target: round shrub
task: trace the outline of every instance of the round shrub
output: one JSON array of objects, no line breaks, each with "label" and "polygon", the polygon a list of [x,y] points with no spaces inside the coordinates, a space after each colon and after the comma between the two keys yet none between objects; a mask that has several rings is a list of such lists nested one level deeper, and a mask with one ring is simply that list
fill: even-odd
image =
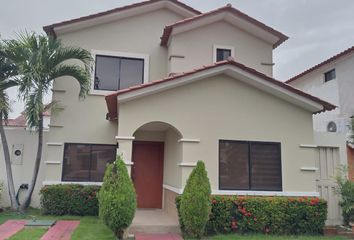
[{"label": "round shrub", "polygon": [[206,223],[208,221],[211,208],[210,197],[211,192],[209,179],[208,178],[204,163],[202,161],[198,161],[197,165],[190,175],[181,198],[180,205],[181,226],[183,226],[182,230],[184,235],[187,237],[196,238],[200,238],[204,235]]},{"label": "round shrub", "polygon": [[113,232],[120,240],[123,237],[124,231],[131,224],[134,217],[137,204],[136,201],[136,193],[132,182],[129,176],[125,165],[120,156],[119,156],[115,162],[107,166],[105,173],[103,184],[98,194],[99,208],[99,215],[103,221]]}]

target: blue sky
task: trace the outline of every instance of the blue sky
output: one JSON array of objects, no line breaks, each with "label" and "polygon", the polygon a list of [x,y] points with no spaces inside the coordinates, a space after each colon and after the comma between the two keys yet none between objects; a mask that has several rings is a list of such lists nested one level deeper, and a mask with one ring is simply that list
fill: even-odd
[{"label": "blue sky", "polygon": [[[290,39],[277,48],[274,52],[274,78],[283,81],[324,60],[354,45],[354,1],[350,0],[228,0],[180,0],[183,2],[203,12],[218,8],[230,3],[235,7],[254,18],[286,34]],[[0,33],[3,38],[10,38],[15,36],[15,32],[26,29],[42,33],[42,26],[118,7],[137,2],[132,0],[64,0],[57,1],[48,0],[0,0]],[[22,109],[22,104],[14,102],[13,106],[14,110],[10,117],[17,116]],[[12,99],[16,100],[15,90],[9,93]]]}]

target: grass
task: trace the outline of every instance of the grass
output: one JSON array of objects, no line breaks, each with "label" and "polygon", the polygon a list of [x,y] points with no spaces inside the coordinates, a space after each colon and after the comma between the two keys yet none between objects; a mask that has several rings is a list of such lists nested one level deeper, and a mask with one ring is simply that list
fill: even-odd
[{"label": "grass", "polygon": [[261,239],[268,240],[287,240],[291,239],[298,240],[344,240],[344,238],[340,237],[333,237],[313,236],[280,236],[260,235],[219,235],[217,236],[211,237],[208,239],[213,240],[257,240]]},{"label": "grass", "polygon": [[[40,220],[80,220],[80,224],[73,234],[70,240],[116,240],[111,230],[106,227],[98,217],[94,217],[86,216],[82,217],[78,216],[53,216],[41,215],[39,210],[35,209],[30,209],[26,215],[10,212],[6,212],[0,213],[0,224],[1,224],[8,220],[23,219],[31,219],[31,216],[36,216]],[[213,240],[287,240],[291,239],[298,240],[344,240],[344,238],[338,237],[307,236],[278,236],[256,235],[219,235],[217,236],[210,237],[206,239]],[[46,229],[40,228],[26,228],[21,231],[8,240],[38,240],[46,231]]]},{"label": "grass", "polygon": [[[27,214],[22,214],[11,212],[6,212],[0,213],[0,224],[1,224],[8,220],[23,219],[31,219],[31,216],[36,216],[40,220],[80,220],[80,225],[76,229],[72,235],[71,240],[94,240],[98,239],[103,240],[116,240],[111,230],[104,225],[101,220],[97,217],[86,216],[82,217],[78,216],[54,216],[42,215],[38,209],[30,209]],[[40,238],[47,230],[42,228],[25,228],[9,239],[12,240],[36,240]]]},{"label": "grass", "polygon": [[9,240],[29,240],[40,239],[40,238],[47,230],[47,228],[27,228],[29,229],[24,229],[19,232],[15,235],[10,238]]}]

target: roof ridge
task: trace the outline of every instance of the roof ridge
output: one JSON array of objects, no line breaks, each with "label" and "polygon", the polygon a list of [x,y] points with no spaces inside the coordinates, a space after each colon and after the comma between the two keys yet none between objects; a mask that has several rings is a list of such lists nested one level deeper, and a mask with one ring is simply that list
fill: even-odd
[{"label": "roof ridge", "polygon": [[166,46],[171,33],[173,27],[186,23],[193,21],[193,20],[212,15],[213,14],[224,11],[229,11],[234,14],[245,20],[250,22],[255,25],[272,34],[277,36],[280,39],[273,46],[273,48],[275,48],[288,39],[288,37],[282,33],[269,26],[239,10],[235,8],[230,4],[227,4],[227,5],[201,14],[180,20],[172,24],[168,25],[164,28],[164,30],[163,34],[161,38],[161,44],[162,46]]},{"label": "roof ridge", "polygon": [[314,71],[325,65],[330,63],[353,52],[354,52],[354,46],[353,46],[349,48],[319,63],[298,74],[288,79],[285,83],[290,83],[308,74],[309,73]]},{"label": "roof ridge", "polygon": [[97,13],[90,14],[85,16],[75,18],[68,20],[66,20],[52,24],[44,26],[43,29],[48,35],[52,35],[55,36],[54,28],[57,27],[65,25],[74,23],[88,20],[94,18],[111,14],[129,9],[142,6],[153,3],[162,1],[166,1],[171,2],[177,5],[179,5],[190,11],[195,13],[196,14],[202,14],[200,11],[178,0],[148,0],[146,1],[138,2],[131,4],[119,7],[114,8],[109,10],[102,11]]},{"label": "roof ridge", "polygon": [[[195,69],[190,71],[167,77],[157,80],[143,84],[138,85],[125,89],[117,91],[114,93],[104,96],[107,103],[109,113],[107,115],[107,119],[113,120],[117,118],[117,96],[124,93],[129,92],[147,87],[166,82],[171,81],[183,77],[191,75],[198,72],[225,65],[231,65],[265,80],[269,82],[285,89],[319,104],[323,106],[323,110],[318,112],[321,112],[327,110],[333,110],[336,106],[317,97],[303,91],[297,88],[275,79],[264,74],[256,70],[245,65],[230,59],[218,62]],[[116,105],[115,107],[109,106],[111,104]]]}]

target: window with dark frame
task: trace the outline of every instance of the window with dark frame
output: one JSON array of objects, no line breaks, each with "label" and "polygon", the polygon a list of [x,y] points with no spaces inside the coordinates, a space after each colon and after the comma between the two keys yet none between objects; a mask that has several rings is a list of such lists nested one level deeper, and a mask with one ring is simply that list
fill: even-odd
[{"label": "window with dark frame", "polygon": [[244,190],[267,191],[282,191],[281,155],[281,143],[272,142],[235,141],[232,140],[219,140],[219,190]]},{"label": "window with dark frame", "polygon": [[116,145],[85,144],[69,143],[65,143],[64,150],[63,164],[62,181],[83,182],[102,182],[107,163],[111,163],[115,160],[116,156]]},{"label": "window with dark frame", "polygon": [[99,90],[114,91],[130,87],[136,85],[142,84],[144,80],[144,59],[131,58],[110,56],[100,55],[96,55],[94,83],[94,89]]},{"label": "window with dark frame", "polygon": [[217,48],[216,51],[216,60],[217,62],[221,61],[226,60],[231,56],[231,49],[225,49]]},{"label": "window with dark frame", "polygon": [[327,82],[332,80],[336,78],[336,73],[335,69],[333,69],[325,73],[324,74],[324,81]]}]

